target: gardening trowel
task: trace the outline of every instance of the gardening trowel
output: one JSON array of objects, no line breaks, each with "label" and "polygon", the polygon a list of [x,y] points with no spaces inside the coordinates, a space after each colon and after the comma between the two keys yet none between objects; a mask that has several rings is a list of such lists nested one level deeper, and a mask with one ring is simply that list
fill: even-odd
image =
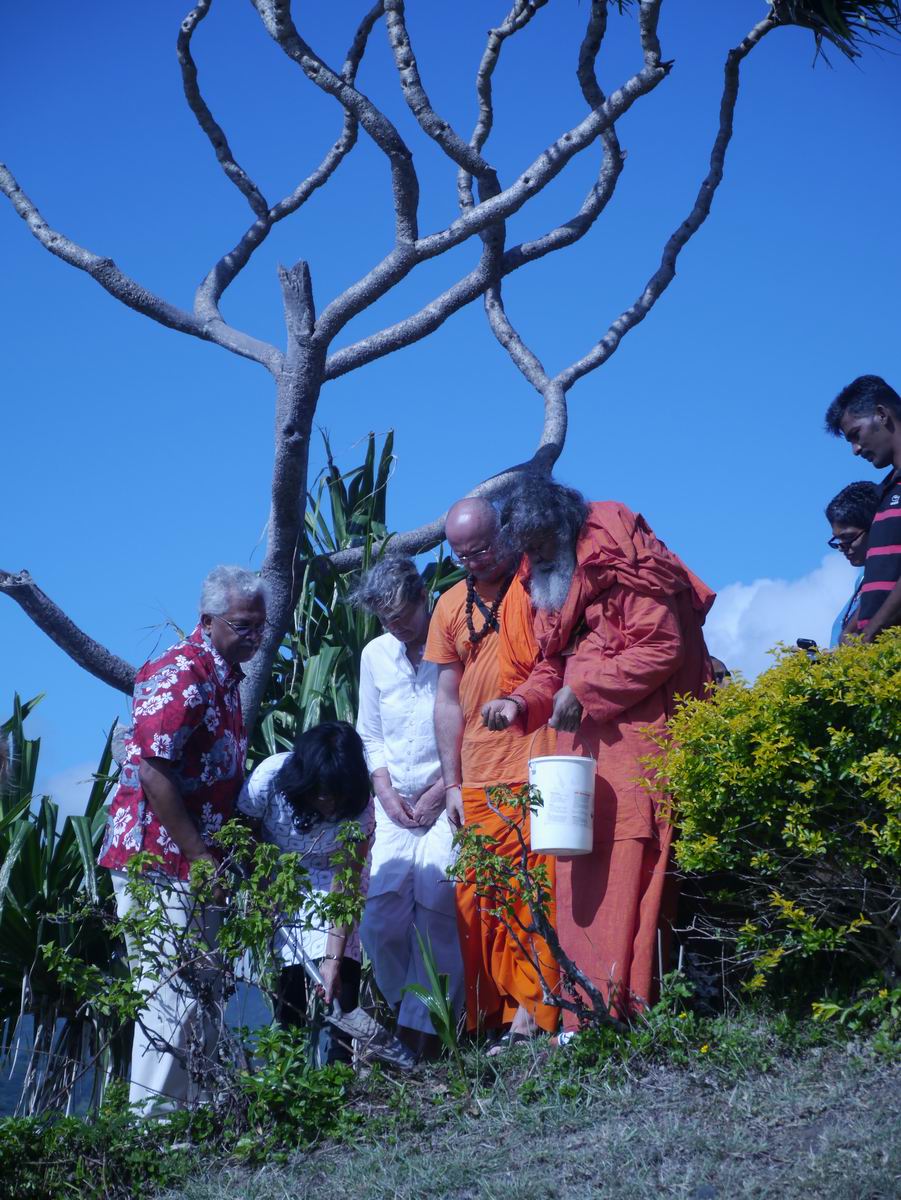
[{"label": "gardening trowel", "polygon": [[[346,1013],[342,1009],[336,997],[332,1003],[331,1010],[325,1013],[325,1020],[330,1024],[358,1042],[358,1048],[363,1058],[376,1058],[403,1071],[410,1071],[416,1064],[415,1056],[404,1044],[387,1030],[360,1006]],[[324,988],[324,982],[316,962],[303,953],[303,964],[309,979],[320,988]]]}]

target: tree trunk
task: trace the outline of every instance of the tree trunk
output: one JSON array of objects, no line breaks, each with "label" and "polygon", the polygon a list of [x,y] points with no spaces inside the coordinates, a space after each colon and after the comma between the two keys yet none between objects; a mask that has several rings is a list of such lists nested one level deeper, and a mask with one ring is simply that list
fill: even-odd
[{"label": "tree trunk", "polygon": [[275,448],[266,556],[260,573],[269,588],[267,627],[258,653],[248,665],[241,693],[247,730],[252,730],[270,677],[272,663],[292,619],[297,596],[295,564],[305,518],[310,437],[323,376],[325,353],[314,336],[315,313],[309,267],[303,260],[291,269],[279,268],[287,330],[287,348],[283,365],[277,376],[275,416]]}]

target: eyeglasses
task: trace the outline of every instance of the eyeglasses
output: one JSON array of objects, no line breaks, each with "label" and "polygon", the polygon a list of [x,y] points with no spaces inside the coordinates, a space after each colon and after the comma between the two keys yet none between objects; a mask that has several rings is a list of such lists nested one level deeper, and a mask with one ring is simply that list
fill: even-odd
[{"label": "eyeglasses", "polygon": [[476,562],[491,554],[493,547],[489,546],[471,553],[464,553],[453,551],[452,556],[454,560],[462,564]]},{"label": "eyeglasses", "polygon": [[861,530],[851,536],[839,537],[833,537],[828,540],[827,544],[830,548],[844,551],[849,549],[865,535],[865,531]]},{"label": "eyeglasses", "polygon": [[265,621],[263,623],[250,625],[241,623],[234,623],[219,614],[212,614],[218,619],[230,627],[235,634],[242,638],[262,638],[263,634],[269,623]]}]

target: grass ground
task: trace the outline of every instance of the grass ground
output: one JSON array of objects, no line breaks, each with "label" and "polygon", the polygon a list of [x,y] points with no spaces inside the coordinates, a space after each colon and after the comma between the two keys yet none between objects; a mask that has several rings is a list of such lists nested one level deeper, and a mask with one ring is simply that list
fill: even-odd
[{"label": "grass ground", "polygon": [[481,1063],[467,1093],[451,1073],[433,1069],[410,1081],[370,1080],[357,1099],[357,1122],[343,1142],[326,1145],[278,1165],[206,1172],[165,1195],[165,1200],[335,1200],[346,1196],[358,1200],[537,1200],[549,1198],[630,1200],[658,1196],[703,1200],[767,1197],[842,1200],[894,1200],[901,1195],[901,1063],[887,1061],[866,1041],[843,1043],[832,1039],[799,1048],[775,1041],[767,1029],[733,1031],[729,1054],[696,1056],[686,1065],[618,1063],[598,1071],[568,1052],[516,1051],[496,1070]]}]

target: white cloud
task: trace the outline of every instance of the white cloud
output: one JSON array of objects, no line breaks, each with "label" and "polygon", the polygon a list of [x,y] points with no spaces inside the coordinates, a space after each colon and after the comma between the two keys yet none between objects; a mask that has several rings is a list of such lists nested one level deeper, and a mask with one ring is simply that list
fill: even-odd
[{"label": "white cloud", "polygon": [[811,638],[821,646],[828,646],[831,628],[836,616],[852,592],[856,571],[838,553],[825,556],[819,568],[796,580],[760,579],[748,584],[737,582],[722,588],[705,624],[705,636],[711,653],[722,659],[731,669],[739,669],[751,679],[773,663],[767,652],[779,641],[793,645],[797,637]]},{"label": "white cloud", "polygon": [[67,815],[79,815],[84,813],[93,783],[93,772],[97,766],[96,761],[83,763],[63,770],[45,779],[38,778],[34,791],[36,798],[46,794],[60,807],[60,826]]}]

